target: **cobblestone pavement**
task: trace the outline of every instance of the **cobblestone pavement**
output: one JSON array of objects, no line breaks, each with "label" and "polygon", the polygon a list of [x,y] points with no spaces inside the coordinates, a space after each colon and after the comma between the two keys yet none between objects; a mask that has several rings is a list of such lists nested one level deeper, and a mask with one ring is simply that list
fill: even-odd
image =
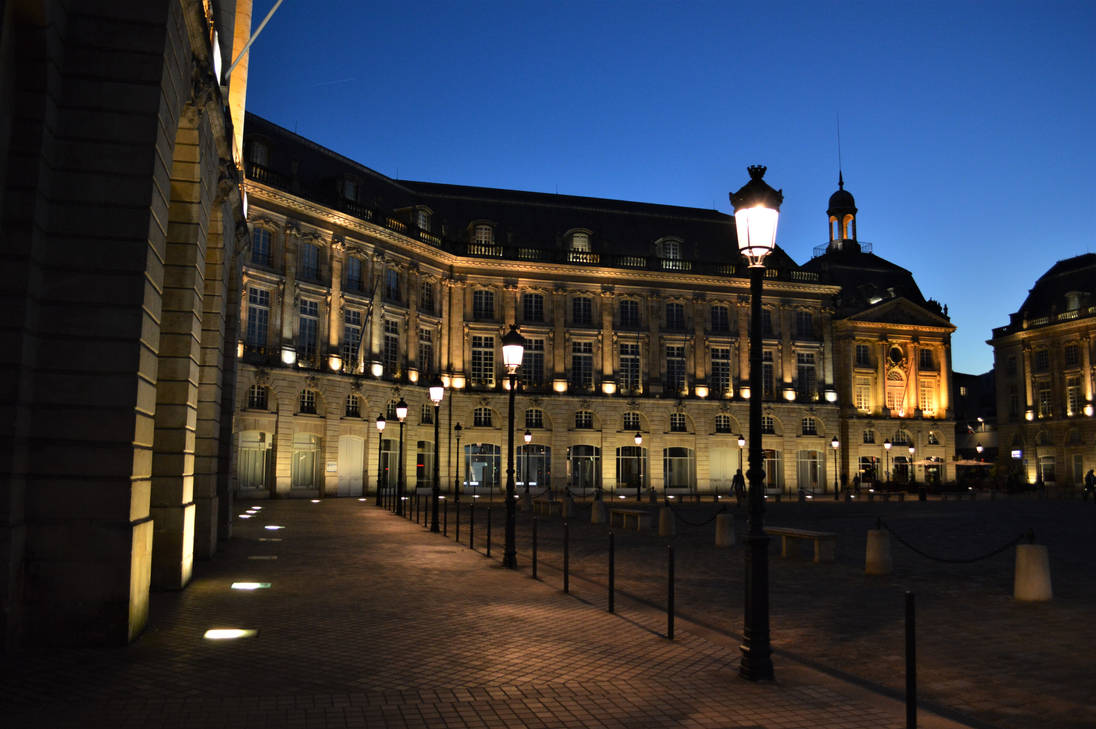
[{"label": "cobblestone pavement", "polygon": [[[709,578],[698,572],[681,585],[682,608],[702,615],[715,629],[678,621],[673,642],[665,638],[666,616],[660,609],[621,596],[616,616],[604,610],[604,591],[576,574],[573,595],[563,595],[547,549],[540,581],[529,579],[527,554],[520,554],[524,571],[503,570],[498,562],[502,524],[496,513],[493,559],[454,542],[452,519],[448,538],[357,500],[266,501],[257,517],[237,523],[235,535],[214,561],[199,563],[186,591],[153,595],[150,627],[134,645],[119,649],[35,651],[4,659],[0,705],[5,727],[79,727],[690,727],[718,729],[886,728],[905,726],[903,702],[778,654],[776,682],[753,684],[737,678],[738,644],[692,596],[706,594],[729,624],[736,624],[738,550],[697,550],[681,564],[718,565]],[[853,568],[844,562],[828,566],[782,564],[774,573],[774,633],[783,648],[807,654],[804,644],[827,634],[822,629],[793,635],[786,624],[808,614],[816,627],[833,620],[855,637],[854,623],[834,620],[845,598],[828,605],[816,594],[855,581]],[[575,524],[578,571],[596,579],[592,561],[605,533],[601,526]],[[652,537],[622,540],[622,577],[635,568],[628,560],[665,548]],[[224,641],[202,640],[207,628],[257,629],[256,636]],[[970,727],[923,710],[919,726],[934,729]],[[787,576],[800,569],[799,583],[819,585],[790,602]],[[229,589],[234,581],[269,582],[271,587],[248,592]],[[846,650],[840,640],[824,639],[842,665]],[[530,519],[522,515],[519,536],[527,547]],[[640,598],[647,579],[625,580]],[[657,574],[662,562],[652,560],[644,569]],[[545,542],[551,542],[552,524],[544,523]],[[885,627],[872,625],[881,646]],[[1045,612],[1065,608],[1068,597]]]},{"label": "cobblestone pavement", "polygon": [[[1096,505],[1081,501],[1018,499],[884,503],[822,501],[766,505],[766,523],[837,532],[839,556],[834,564],[815,564],[808,559],[781,559],[776,538],[770,549],[771,625],[778,678],[786,658],[793,658],[837,676],[897,697],[904,688],[904,594],[909,589],[917,600],[918,697],[932,707],[977,725],[1016,729],[1091,729],[1096,723]],[[672,540],[616,529],[616,588],[652,605],[665,606],[666,544],[675,548],[676,613],[725,635],[738,637],[742,627],[745,510],[728,503],[740,544],[727,550],[714,547],[714,503],[675,506],[677,534]],[[973,558],[995,550],[1030,529],[1049,550],[1055,599],[1047,603],[1025,603],[1012,600],[1015,549],[967,564],[943,563],[921,556],[892,538],[895,573],[886,577],[864,575],[866,533],[880,519],[905,541],[932,557]],[[607,526],[589,524],[588,507],[582,504],[569,525],[572,592],[601,606],[607,595]],[[545,580],[560,582],[562,529],[559,517],[539,520],[538,558]],[[518,536],[528,552],[528,529]]]}]

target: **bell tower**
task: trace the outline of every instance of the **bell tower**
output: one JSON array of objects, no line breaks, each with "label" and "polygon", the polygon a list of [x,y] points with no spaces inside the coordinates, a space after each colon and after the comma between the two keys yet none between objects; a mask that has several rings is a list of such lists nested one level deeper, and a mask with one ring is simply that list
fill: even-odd
[{"label": "bell tower", "polygon": [[844,189],[843,173],[839,170],[839,189],[830,196],[827,212],[829,219],[829,240],[828,251],[851,250],[859,250],[859,245],[857,241],[856,222],[857,209],[852,194]]}]

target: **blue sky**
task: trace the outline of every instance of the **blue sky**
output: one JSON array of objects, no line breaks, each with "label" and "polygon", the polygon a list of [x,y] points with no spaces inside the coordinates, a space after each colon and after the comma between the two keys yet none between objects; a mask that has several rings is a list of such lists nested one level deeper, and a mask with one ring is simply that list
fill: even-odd
[{"label": "blue sky", "polygon": [[[845,185],[857,198],[859,238],[872,243],[877,254],[911,270],[925,295],[947,304],[954,325],[953,364],[958,371],[982,372],[992,368],[992,351],[984,341],[1017,310],[1036,278],[1057,261],[1096,249],[1096,2],[731,2],[371,2],[286,0],[252,49],[247,105],[253,111],[384,174],[407,179],[573,194],[730,210],[727,195],[747,181],[746,165],[767,164],[767,181],[785,192],[777,242],[800,264],[827,238],[825,206],[837,183],[839,119]],[[256,26],[274,0],[255,0]]]}]

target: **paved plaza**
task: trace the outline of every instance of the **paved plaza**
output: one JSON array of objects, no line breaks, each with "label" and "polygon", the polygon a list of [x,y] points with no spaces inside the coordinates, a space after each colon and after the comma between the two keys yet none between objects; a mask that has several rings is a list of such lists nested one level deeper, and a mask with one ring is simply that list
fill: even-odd
[{"label": "paved plaza", "polygon": [[[714,548],[712,518],[719,507],[735,513],[738,535],[745,529],[744,513],[734,506],[706,503],[677,506],[678,535],[672,539],[616,530],[616,614],[607,613],[607,526],[590,524],[587,504],[569,522],[570,594],[562,593],[562,518],[538,519],[538,580],[531,579],[531,515],[518,514],[518,572],[502,570],[502,504],[492,507],[492,555],[486,557],[486,504],[476,507],[476,550],[468,550],[469,512],[462,509],[461,542],[454,541],[456,518],[448,512],[448,538],[363,501],[267,500],[254,518],[236,521],[234,536],[213,561],[199,563],[186,591],[154,594],[150,627],[133,646],[115,649],[34,651],[5,659],[2,704],[6,725],[53,727],[702,727],[714,729],[904,728],[903,595],[911,589],[918,602],[918,681],[922,702],[918,726],[931,728],[977,727],[1075,729],[1095,726],[1096,582],[1092,565],[1096,506],[1075,501],[1010,500],[949,502],[769,504],[766,521],[838,532],[837,562],[823,565],[770,553],[775,683],[753,684],[736,677],[742,614],[742,546]],[[894,543],[895,574],[880,578],[863,575],[865,533],[880,517],[905,539],[933,555],[973,558],[1031,528],[1050,551],[1056,599],[1046,604],[1019,604],[1011,598],[1013,550],[966,565],[932,561]],[[666,544],[675,546],[677,614],[674,641],[666,639]],[[256,629],[256,635],[222,642],[202,639],[207,628]],[[270,583],[252,592],[229,589],[236,580]]]}]

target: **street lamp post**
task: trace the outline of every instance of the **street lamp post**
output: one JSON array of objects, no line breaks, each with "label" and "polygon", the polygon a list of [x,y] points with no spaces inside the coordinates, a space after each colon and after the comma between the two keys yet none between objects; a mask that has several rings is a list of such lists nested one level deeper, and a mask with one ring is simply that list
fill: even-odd
[{"label": "street lamp post", "polygon": [[637,503],[641,502],[641,490],[643,482],[643,474],[642,470],[643,462],[642,444],[643,440],[641,432],[637,432],[634,437],[634,441],[637,447],[637,478],[636,493]]},{"label": "street lamp post", "polygon": [[831,447],[833,448],[835,468],[834,473],[834,499],[839,500],[839,489],[838,472],[839,468],[838,461],[838,456],[839,442],[835,434],[831,442]]},{"label": "street lamp post", "polygon": [[769,626],[768,539],[763,527],[763,512],[764,469],[761,435],[762,351],[762,327],[761,304],[765,257],[773,250],[782,194],[763,181],[765,166],[750,166],[748,170],[751,180],[729,198],[733,206],[739,251],[748,261],[750,276],[751,313],[749,364],[751,397],[749,403],[749,510],[745,557],[745,615],[739,676],[752,681],[773,679]]},{"label": "street lamp post", "polygon": [[915,446],[910,445],[908,449],[909,457],[909,485],[913,485],[916,482],[915,475],[914,456],[915,452]]},{"label": "street lamp post", "polygon": [[502,339],[502,350],[503,362],[508,374],[509,390],[507,440],[506,522],[503,567],[516,570],[515,515],[514,442],[514,422],[515,396],[517,384],[517,370],[520,366],[523,358],[524,342],[515,325],[511,325],[511,329]]},{"label": "street lamp post", "polygon": [[376,502],[376,506],[382,506],[382,484],[383,470],[382,466],[383,452],[383,432],[386,426],[386,422],[383,413],[378,415],[376,422],[376,426],[378,431],[378,452],[377,475]]},{"label": "street lamp post", "polygon": [[396,406],[396,414],[400,425],[399,448],[399,457],[396,499],[396,514],[403,517],[404,511],[403,499],[405,491],[404,436],[405,421],[408,413],[408,405],[401,396]]},{"label": "street lamp post", "polygon": [[889,452],[893,444],[889,439],[886,439],[883,444],[885,452],[885,483],[889,485],[890,480],[889,461]]},{"label": "street lamp post", "polygon": [[527,501],[531,499],[530,495],[529,472],[529,445],[532,439],[532,435],[531,431],[527,429],[523,437],[525,445],[523,464],[523,478],[525,493]]},{"label": "street lamp post", "polygon": [[456,443],[457,457],[454,463],[454,486],[455,508],[457,517],[456,526],[456,538],[459,543],[460,519],[460,505],[461,483],[460,475],[461,465],[463,461],[463,455],[460,448],[460,442],[463,428],[458,421],[452,428],[456,438]]},{"label": "street lamp post", "polygon": [[429,389],[429,396],[434,405],[434,442],[433,479],[431,491],[431,532],[440,533],[439,514],[440,472],[440,437],[439,433],[440,423],[440,403],[444,396],[444,386],[438,376]]}]

